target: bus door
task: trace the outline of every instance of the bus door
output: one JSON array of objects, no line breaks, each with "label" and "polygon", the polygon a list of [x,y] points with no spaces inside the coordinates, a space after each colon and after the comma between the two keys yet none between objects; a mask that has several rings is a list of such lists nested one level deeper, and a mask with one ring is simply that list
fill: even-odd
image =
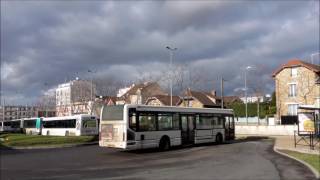
[{"label": "bus door", "polygon": [[228,140],[234,140],[235,137],[234,118],[233,116],[225,116],[225,139]]},{"label": "bus door", "polygon": [[180,116],[181,120],[181,132],[182,144],[192,144],[194,143],[194,139],[195,131],[194,133],[195,127],[195,116],[193,115],[182,115]]}]

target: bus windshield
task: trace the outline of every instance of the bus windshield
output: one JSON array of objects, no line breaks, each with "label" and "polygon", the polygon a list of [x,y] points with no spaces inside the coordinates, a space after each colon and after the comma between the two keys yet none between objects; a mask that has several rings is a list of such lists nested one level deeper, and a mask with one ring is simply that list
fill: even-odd
[{"label": "bus windshield", "polygon": [[123,115],[124,105],[116,105],[114,106],[105,106],[103,110],[102,115],[101,121],[118,121],[123,120]]}]

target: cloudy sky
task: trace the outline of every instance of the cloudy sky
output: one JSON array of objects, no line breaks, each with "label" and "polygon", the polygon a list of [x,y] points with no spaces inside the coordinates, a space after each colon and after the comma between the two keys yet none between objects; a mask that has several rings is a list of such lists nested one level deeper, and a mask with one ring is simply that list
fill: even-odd
[{"label": "cloudy sky", "polygon": [[[274,83],[271,77],[272,72],[281,64],[292,58],[297,58],[310,61],[310,54],[314,53],[319,51],[319,1],[163,1],[123,1],[119,2],[109,1],[43,1],[1,1],[1,67],[2,93],[7,103],[33,103],[46,90],[78,76],[84,79],[94,76],[96,78],[112,78],[128,84],[134,82],[146,74],[157,74],[168,70],[169,54],[165,47],[169,46],[178,48],[174,55],[174,66],[184,65],[189,74],[196,74],[205,79],[197,88],[208,90],[214,88],[219,90],[219,77],[223,76],[225,80],[225,93],[231,95],[244,86],[244,68],[249,65],[256,67],[248,72],[248,81],[249,87],[259,86],[264,88],[265,93],[271,93],[274,87]],[[88,69],[94,70],[95,74],[88,74]]]}]

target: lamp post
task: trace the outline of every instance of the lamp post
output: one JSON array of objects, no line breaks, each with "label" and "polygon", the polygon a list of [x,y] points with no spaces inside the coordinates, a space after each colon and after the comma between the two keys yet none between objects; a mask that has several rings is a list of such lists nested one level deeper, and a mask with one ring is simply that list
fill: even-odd
[{"label": "lamp post", "polygon": [[172,48],[168,46],[166,47],[170,52],[170,106],[172,106],[172,66],[173,56],[173,52],[177,50],[177,48]]},{"label": "lamp post", "polygon": [[[48,117],[48,113],[47,109],[48,103],[48,99],[49,97],[48,96],[50,95],[46,94],[46,92],[44,92],[44,111],[45,117]],[[48,94],[49,92],[47,90],[49,85],[48,84],[47,82],[44,83],[45,89],[47,91]]]},{"label": "lamp post", "polygon": [[248,123],[248,115],[247,100],[247,71],[252,68],[251,66],[247,66],[245,69],[244,75],[245,79],[245,83],[244,81],[245,85],[245,106],[246,120],[247,125]]}]

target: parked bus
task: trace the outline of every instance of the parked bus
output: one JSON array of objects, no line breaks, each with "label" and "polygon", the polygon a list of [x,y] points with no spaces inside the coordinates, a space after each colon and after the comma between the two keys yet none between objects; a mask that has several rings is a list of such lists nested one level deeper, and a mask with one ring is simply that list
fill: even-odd
[{"label": "parked bus", "polygon": [[34,117],[32,118],[23,118],[22,121],[22,131],[27,134],[32,135],[37,135],[41,134],[41,130],[42,118]]},{"label": "parked bus", "polygon": [[84,114],[80,114],[78,115],[59,117],[52,117],[44,118],[43,117],[41,134],[44,135],[65,136],[71,136],[92,135],[97,135],[98,133],[97,119],[95,116]]},{"label": "parked bus", "polygon": [[99,132],[99,145],[103,147],[109,147],[120,148],[129,150],[151,148],[159,148],[165,150],[169,149],[172,146],[176,146],[188,144],[195,144],[215,142],[220,143],[225,141],[234,139],[234,119],[233,110],[229,109],[197,108],[170,107],[166,106],[128,105],[118,105],[114,106],[103,106],[101,112]]}]

